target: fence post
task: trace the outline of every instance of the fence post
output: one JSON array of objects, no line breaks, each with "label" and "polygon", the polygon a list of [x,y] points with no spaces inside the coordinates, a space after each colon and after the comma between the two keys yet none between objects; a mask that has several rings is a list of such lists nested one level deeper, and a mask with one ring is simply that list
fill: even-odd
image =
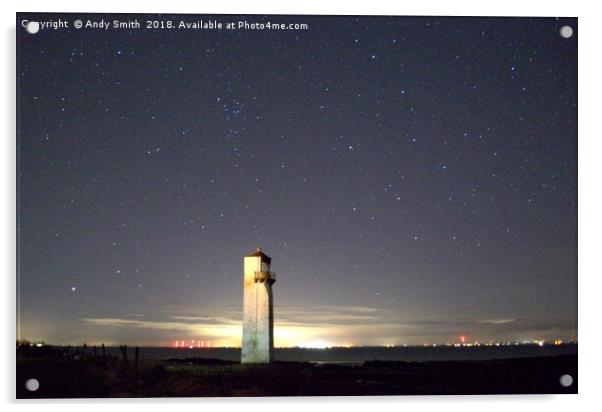
[{"label": "fence post", "polygon": [[123,358],[124,362],[127,366],[128,363],[127,352],[127,346],[125,345],[121,345],[120,348]]},{"label": "fence post", "polygon": [[139,347],[135,347],[135,360],[134,379],[135,379],[134,386],[134,390],[136,394],[138,391],[138,384],[139,366],[139,362],[140,358],[139,357],[140,349]]}]

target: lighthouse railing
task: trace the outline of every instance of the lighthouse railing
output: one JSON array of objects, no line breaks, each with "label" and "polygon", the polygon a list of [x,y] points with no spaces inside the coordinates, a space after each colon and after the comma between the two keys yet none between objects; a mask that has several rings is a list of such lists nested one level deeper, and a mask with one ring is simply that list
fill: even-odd
[{"label": "lighthouse railing", "polygon": [[269,271],[255,271],[254,274],[254,278],[255,282],[275,281],[276,279],[277,274],[275,272]]}]

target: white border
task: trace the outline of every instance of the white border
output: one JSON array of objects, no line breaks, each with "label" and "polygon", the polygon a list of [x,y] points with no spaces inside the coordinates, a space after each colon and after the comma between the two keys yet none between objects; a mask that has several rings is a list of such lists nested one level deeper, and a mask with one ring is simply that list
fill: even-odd
[{"label": "white border", "polygon": [[[256,410],[324,408],[342,408],[346,411],[364,410],[374,404],[379,408],[393,410],[412,407],[428,410],[464,411],[468,410],[511,411],[527,408],[565,411],[572,407],[592,408],[598,399],[600,376],[600,346],[602,342],[598,318],[600,311],[601,272],[595,255],[599,252],[599,235],[602,231],[599,218],[600,192],[600,108],[599,98],[602,94],[600,86],[600,9],[594,2],[562,1],[530,2],[523,0],[508,0],[497,2],[460,0],[446,1],[391,2],[378,0],[360,1],[303,0],[290,5],[283,1],[261,1],[197,2],[174,0],[167,1],[147,0],[136,3],[113,0],[86,2],[72,0],[30,1],[11,4],[1,3],[2,35],[2,97],[0,114],[5,133],[2,143],[3,160],[0,169],[3,195],[1,205],[3,271],[6,317],[2,331],[3,352],[2,399],[11,408],[16,406],[14,401],[15,275],[15,11],[45,12],[134,12],[250,14],[282,14],[462,15],[485,16],[550,16],[579,17],[579,341],[579,396],[538,396],[412,397],[222,399],[182,399],[131,401],[51,401],[43,406],[45,410],[61,410],[85,407],[97,410],[106,408],[129,409],[136,403],[148,410],[165,410],[169,403],[177,403],[179,409],[193,406],[209,408],[224,406]],[[25,409],[40,407],[39,402],[20,402]]]}]

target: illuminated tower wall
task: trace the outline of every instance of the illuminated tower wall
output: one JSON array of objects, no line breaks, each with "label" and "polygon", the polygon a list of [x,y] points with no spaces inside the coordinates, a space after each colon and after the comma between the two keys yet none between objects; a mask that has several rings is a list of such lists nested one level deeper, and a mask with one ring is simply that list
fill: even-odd
[{"label": "illuminated tower wall", "polygon": [[272,360],[273,346],[273,301],[272,286],[275,281],[275,274],[270,271],[271,259],[258,248],[255,252],[244,257],[243,284],[243,331],[241,363],[268,363]]}]

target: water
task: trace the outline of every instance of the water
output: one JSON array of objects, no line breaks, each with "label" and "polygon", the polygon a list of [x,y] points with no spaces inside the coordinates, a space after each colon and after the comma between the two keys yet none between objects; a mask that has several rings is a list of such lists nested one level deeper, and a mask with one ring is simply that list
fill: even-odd
[{"label": "water", "polygon": [[[430,347],[417,346],[411,347],[363,347],[341,348],[312,349],[306,348],[275,348],[274,357],[276,361],[291,361],[325,363],[354,364],[372,360],[391,361],[423,362],[428,361],[458,361],[500,359],[565,355],[577,355],[577,344],[565,344],[561,345],[526,345],[455,347],[444,346]],[[142,347],[139,352],[142,359],[174,359],[197,358],[219,359],[240,362],[240,348],[196,348]],[[116,356],[121,356],[118,347],[106,347],[107,353]],[[129,347],[128,352],[129,356],[133,358],[133,348]]]}]

